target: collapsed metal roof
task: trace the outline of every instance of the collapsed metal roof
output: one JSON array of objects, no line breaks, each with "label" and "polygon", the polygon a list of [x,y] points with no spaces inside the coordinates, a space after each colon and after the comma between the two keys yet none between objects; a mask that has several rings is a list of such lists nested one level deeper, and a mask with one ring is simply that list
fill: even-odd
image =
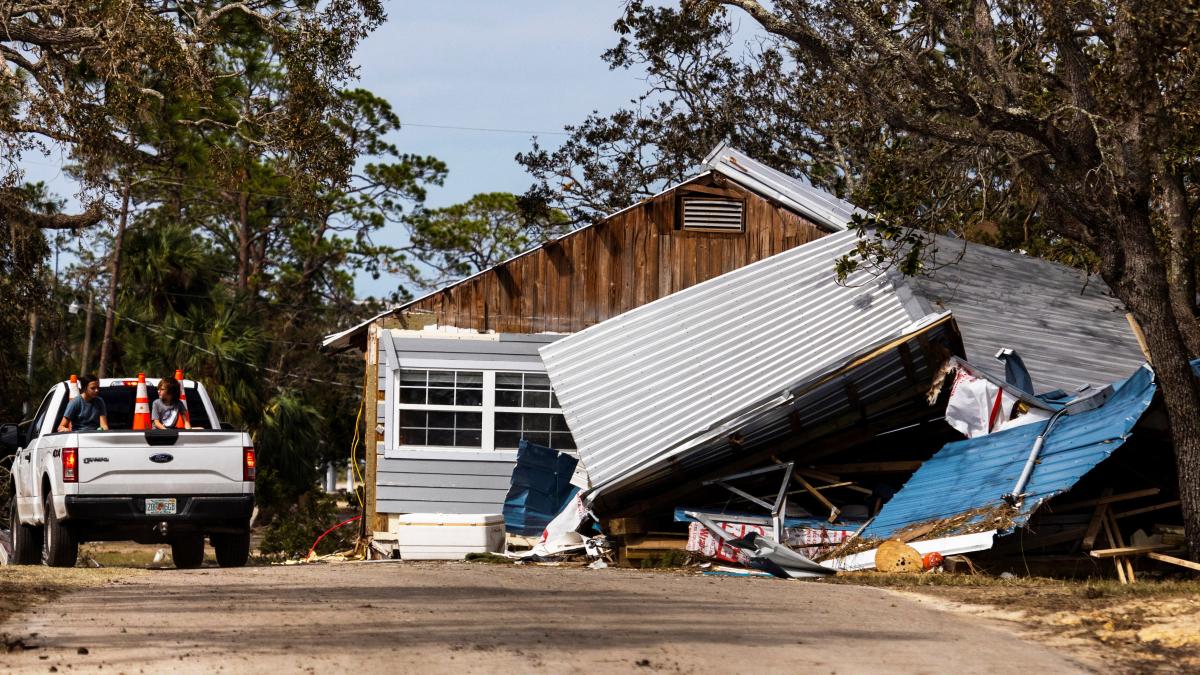
[{"label": "collapsed metal roof", "polygon": [[[920,332],[950,309],[958,326],[938,338],[945,345],[963,336],[956,353],[1003,376],[1003,370],[989,361],[1002,346],[1017,349],[1031,366],[1036,383],[1066,387],[1099,380],[1123,363],[1141,363],[1135,336],[1100,288],[1090,296],[1080,294],[1081,276],[1067,267],[979,245],[940,239],[963,253],[957,264],[936,270],[932,279],[908,279],[859,271],[844,284],[837,283],[833,262],[851,251],[858,240],[854,232],[843,232],[812,242],[656,301],[565,338],[540,350],[592,481],[592,498],[605,491],[643,489],[747,453],[794,433],[796,421],[820,411],[851,413],[863,405],[857,384],[846,388],[845,363],[874,349],[876,376],[895,392],[902,377],[913,377],[912,347],[906,360],[878,345]],[[811,396],[810,384],[840,372],[821,397]],[[939,365],[927,357],[920,364],[925,388]],[[731,445],[731,435],[744,440]],[[1101,361],[1108,355],[1117,365]]]},{"label": "collapsed metal roof", "polygon": [[594,488],[625,480],[702,445],[753,411],[773,409],[790,401],[787,391],[835,369],[865,350],[914,330],[936,318],[897,276],[876,277],[861,271],[839,285],[834,273],[834,262],[853,247],[857,235],[846,231],[817,240],[681,291],[566,337],[540,350]]},{"label": "collapsed metal roof", "polygon": [[1086,384],[1102,385],[1121,380],[1146,361],[1126,319],[1124,307],[1099,277],[1045,260],[938,235],[933,241],[933,254],[929,263],[930,273],[909,280],[916,292],[939,309],[952,310],[962,331],[967,360],[976,368],[1003,380],[1005,367],[994,358],[999,348],[1017,349],[1031,373],[1038,393],[1058,388],[1070,392]]}]

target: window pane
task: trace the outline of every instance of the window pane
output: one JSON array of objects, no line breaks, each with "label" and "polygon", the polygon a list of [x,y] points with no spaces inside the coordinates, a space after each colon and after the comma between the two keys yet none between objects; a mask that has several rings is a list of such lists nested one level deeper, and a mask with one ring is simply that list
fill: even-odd
[{"label": "window pane", "polygon": [[426,421],[426,413],[421,411],[401,410],[400,417],[400,423],[401,427],[423,427],[427,426]]},{"label": "window pane", "polygon": [[454,389],[449,389],[431,388],[428,392],[428,403],[431,405],[453,405],[454,401]]},{"label": "window pane", "polygon": [[424,386],[426,383],[427,371],[423,370],[401,370],[401,383],[406,386],[411,385]]},{"label": "window pane", "polygon": [[454,412],[431,412],[428,413],[428,426],[432,428],[450,429],[454,429]]},{"label": "window pane", "polygon": [[499,431],[494,434],[494,444],[496,448],[511,449],[517,448],[521,437],[520,432],[501,432]]},{"label": "window pane", "polygon": [[550,408],[560,409],[561,407],[557,395],[552,392],[551,399],[551,403]]},{"label": "window pane", "polygon": [[496,406],[505,407],[520,407],[521,403],[521,393],[518,391],[510,391],[496,390]]},{"label": "window pane", "polygon": [[526,431],[550,431],[550,415],[540,414],[525,414],[523,417],[523,429]]},{"label": "window pane", "polygon": [[426,404],[426,390],[422,388],[416,388],[402,387],[400,391],[400,400],[402,403],[417,404]]},{"label": "window pane", "polygon": [[541,374],[526,373],[524,384],[526,389],[545,390],[550,391],[550,381],[547,375]]},{"label": "window pane", "polygon": [[547,391],[532,391],[526,390],[524,393],[524,407],[531,408],[548,408],[550,401],[550,393]]},{"label": "window pane", "polygon": [[570,432],[569,428],[563,415],[553,415],[551,418],[551,430],[558,432]]},{"label": "window pane", "polygon": [[482,429],[482,414],[478,413],[456,413],[457,428],[478,429]]},{"label": "window pane", "polygon": [[421,446],[426,445],[426,430],[422,428],[417,429],[405,428],[401,428],[401,438],[400,443],[403,445],[416,445]]},{"label": "window pane", "polygon": [[455,433],[455,447],[481,447],[481,431],[477,430],[460,430]]},{"label": "window pane", "polygon": [[535,433],[525,432],[524,436],[525,440],[547,447],[551,447],[550,442],[550,433]]},{"label": "window pane", "polygon": [[453,387],[455,379],[455,375],[454,371],[429,371],[429,384],[432,388],[434,386]]},{"label": "window pane", "polygon": [[495,416],[495,429],[503,431],[521,431],[521,419],[522,415],[517,413],[497,413]]},{"label": "window pane", "polygon": [[461,389],[456,392],[455,398],[456,400],[456,405],[465,406],[482,406],[483,393],[481,389]]},{"label": "window pane", "polygon": [[457,386],[460,388],[471,388],[480,389],[483,385],[483,373],[476,371],[465,371],[457,373]]},{"label": "window pane", "polygon": [[454,431],[450,429],[430,429],[428,432],[428,445],[435,446],[453,446],[454,440]]},{"label": "window pane", "polygon": [[577,448],[572,436],[568,433],[552,433],[553,441],[551,447],[558,450],[573,450]]},{"label": "window pane", "polygon": [[497,388],[512,389],[518,390],[522,388],[522,374],[518,373],[510,373],[498,372],[496,375],[496,384]]}]

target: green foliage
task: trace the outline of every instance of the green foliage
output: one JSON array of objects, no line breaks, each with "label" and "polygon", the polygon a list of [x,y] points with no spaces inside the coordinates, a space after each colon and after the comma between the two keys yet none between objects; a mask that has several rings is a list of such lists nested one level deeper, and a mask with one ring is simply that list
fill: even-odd
[{"label": "green foliage", "polygon": [[[47,260],[50,250],[46,238],[41,231],[29,224],[16,219],[5,221],[0,218],[0,373],[5,373],[0,379],[0,421],[20,420],[22,404],[42,394],[32,390],[25,377],[31,312],[43,312],[48,304],[51,285]],[[33,204],[39,213],[48,214],[56,211],[60,205],[46,194],[45,186],[40,184],[25,184],[20,191],[26,203]]]},{"label": "green foliage", "polygon": [[405,250],[414,262],[409,262],[404,269],[408,277],[422,288],[434,288],[492,266],[548,238],[562,234],[569,228],[568,218],[561,211],[538,205],[531,207],[529,203],[509,193],[483,193],[474,196],[466,202],[442,208],[419,210],[406,219],[411,243]]},{"label": "green foliage", "polygon": [[[302,495],[290,508],[273,519],[264,532],[259,550],[266,555],[283,558],[296,558],[305,556],[318,537],[329,528],[338,523],[339,514],[333,498],[314,489]],[[337,529],[324,538],[317,548],[317,553],[322,555],[346,549],[353,540],[357,531],[355,522]]]}]

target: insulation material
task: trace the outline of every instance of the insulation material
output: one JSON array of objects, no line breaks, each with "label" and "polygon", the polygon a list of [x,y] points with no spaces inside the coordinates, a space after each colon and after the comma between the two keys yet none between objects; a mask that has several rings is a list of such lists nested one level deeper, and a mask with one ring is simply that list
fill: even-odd
[{"label": "insulation material", "polygon": [[945,415],[946,422],[968,438],[973,438],[989,434],[1010,418],[1017,399],[989,380],[975,376],[962,367],[956,371]]},{"label": "insulation material", "polygon": [[[809,558],[816,557],[828,546],[839,544],[851,538],[854,531],[823,528],[786,528],[785,533],[785,543],[802,555]],[[743,564],[748,564],[749,556],[741,549],[736,548],[725,542],[699,522],[694,521],[690,523],[687,550],[714,559]],[[763,525],[722,521],[713,521],[735,538],[742,538],[751,533],[769,537],[771,528]]]}]

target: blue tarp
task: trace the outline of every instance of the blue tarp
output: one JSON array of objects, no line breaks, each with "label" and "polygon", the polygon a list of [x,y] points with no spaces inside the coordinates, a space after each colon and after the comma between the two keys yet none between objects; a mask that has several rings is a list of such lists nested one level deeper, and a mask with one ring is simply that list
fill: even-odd
[{"label": "blue tarp", "polygon": [[545,527],[562,509],[579,489],[569,483],[579,460],[569,455],[522,439],[518,448],[517,462],[512,474],[511,486],[505,500],[503,509],[506,531],[526,536],[536,536],[541,534]]},{"label": "blue tarp", "polygon": [[[976,438],[949,443],[917,470],[901,490],[884,507],[862,537],[885,538],[910,525],[948,518],[975,510],[1001,506],[1003,496],[1014,488],[1036,438],[1046,425],[1037,422]],[[1022,525],[1042,502],[1071,488],[1078,480],[1121,446],[1152,402],[1156,391],[1153,371],[1145,365],[1124,381],[1114,385],[1115,393],[1104,405],[1092,410],[1059,418],[1045,442],[1039,460],[1025,489],[1026,496],[1013,525]]]}]

